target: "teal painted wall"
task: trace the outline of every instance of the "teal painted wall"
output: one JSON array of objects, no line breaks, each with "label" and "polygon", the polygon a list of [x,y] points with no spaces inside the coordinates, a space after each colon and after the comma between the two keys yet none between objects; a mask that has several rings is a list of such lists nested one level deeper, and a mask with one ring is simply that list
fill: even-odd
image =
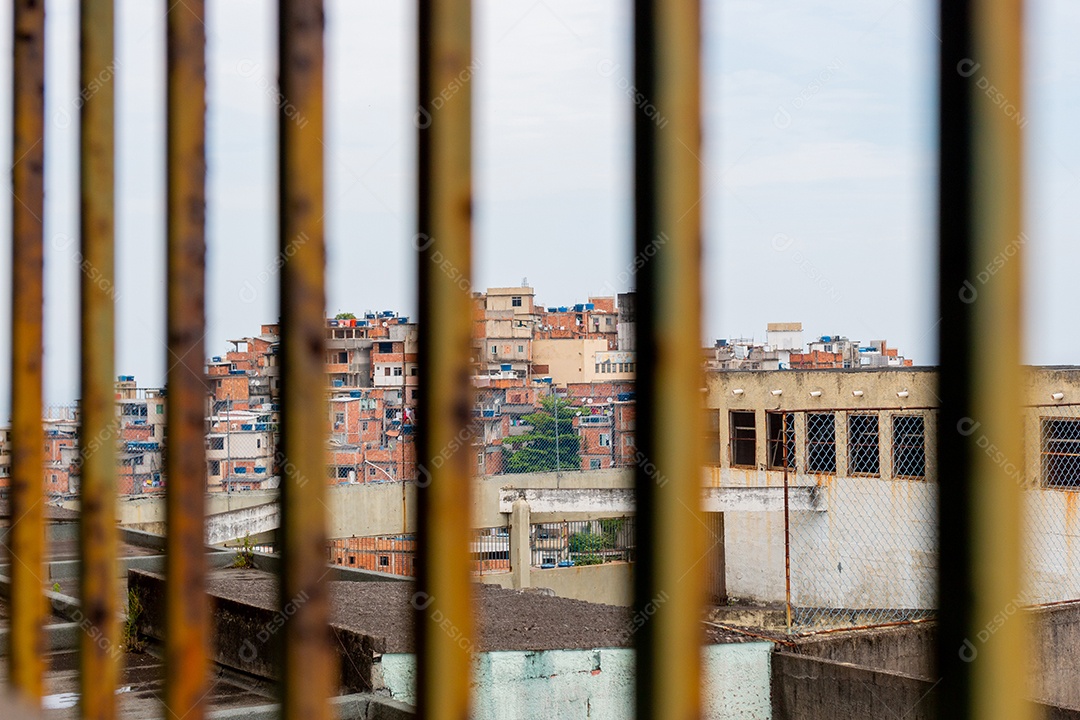
[{"label": "teal painted wall", "polygon": [[[474,715],[475,720],[547,720],[554,718],[601,720],[631,720],[634,664],[633,651],[626,649],[599,649],[532,652],[482,652],[476,657]],[[704,649],[704,717],[708,719],[771,720],[770,689],[770,664],[771,642],[712,645]],[[410,704],[415,702],[415,662],[412,654],[388,654],[382,656],[381,668],[384,687],[394,698]]]}]

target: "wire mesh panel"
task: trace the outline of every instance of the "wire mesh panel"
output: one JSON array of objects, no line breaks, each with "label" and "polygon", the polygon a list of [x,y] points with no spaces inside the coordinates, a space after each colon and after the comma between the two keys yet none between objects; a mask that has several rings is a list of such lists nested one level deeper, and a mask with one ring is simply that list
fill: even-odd
[{"label": "wire mesh panel", "polygon": [[[804,411],[792,424],[786,443],[800,454],[783,475],[787,484],[786,573],[790,627],[795,632],[908,621],[929,616],[935,606],[936,564],[936,484],[933,477],[933,453],[929,451],[927,410]],[[798,499],[811,487],[816,501],[809,504]],[[800,427],[805,438],[792,437]]]},{"label": "wire mesh panel", "polygon": [[[1024,604],[1050,603],[1080,598],[1080,514],[1076,511],[1080,503],[1080,407],[1073,405],[1029,407],[1025,423],[1027,457],[1022,459],[1002,458],[1006,470],[1025,488],[1025,516],[1027,536]],[[989,438],[984,440],[979,428],[975,429],[977,443],[989,447]]]},{"label": "wire mesh panel", "polygon": [[635,524],[633,516],[585,521],[568,521],[533,524],[530,529],[530,545],[531,565],[543,569],[589,565],[633,560],[635,549]]}]

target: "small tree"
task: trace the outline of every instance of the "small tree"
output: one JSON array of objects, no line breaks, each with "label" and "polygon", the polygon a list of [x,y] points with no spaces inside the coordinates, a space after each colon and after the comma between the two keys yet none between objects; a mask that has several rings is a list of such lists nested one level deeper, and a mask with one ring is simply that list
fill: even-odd
[{"label": "small tree", "polygon": [[557,397],[542,398],[540,411],[522,417],[523,423],[533,427],[530,431],[512,439],[505,460],[506,472],[513,473],[538,472],[565,469],[578,470],[581,466],[579,453],[580,439],[573,427],[573,418],[578,412],[566,401]]},{"label": "small tree", "polygon": [[344,319],[348,320],[357,319],[354,313],[348,312],[339,312],[335,317],[335,319],[340,320]]}]

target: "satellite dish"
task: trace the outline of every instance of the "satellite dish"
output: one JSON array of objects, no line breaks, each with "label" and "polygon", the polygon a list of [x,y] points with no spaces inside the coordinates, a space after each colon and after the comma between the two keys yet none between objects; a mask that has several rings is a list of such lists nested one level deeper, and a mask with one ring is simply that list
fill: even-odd
[{"label": "satellite dish", "polygon": [[388,327],[388,322],[384,321],[382,324],[382,327]]}]

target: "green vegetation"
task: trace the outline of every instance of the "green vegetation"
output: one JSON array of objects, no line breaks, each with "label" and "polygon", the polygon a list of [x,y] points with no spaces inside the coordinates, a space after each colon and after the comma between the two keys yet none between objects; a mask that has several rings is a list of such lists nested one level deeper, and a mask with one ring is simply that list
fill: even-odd
[{"label": "green vegetation", "polygon": [[243,545],[237,552],[233,563],[230,567],[237,568],[255,568],[254,562],[253,545],[250,540],[250,536],[245,536]]},{"label": "green vegetation", "polygon": [[532,427],[530,431],[511,440],[509,450],[504,450],[505,470],[509,473],[539,472],[564,469],[579,470],[582,464],[579,455],[580,439],[573,427],[573,417],[578,413],[567,401],[556,397],[549,397],[541,400],[540,411],[522,417],[522,422]]},{"label": "green vegetation", "polygon": [[355,313],[347,312],[339,312],[334,318],[338,320],[345,319],[356,319]]},{"label": "green vegetation", "polygon": [[143,607],[138,593],[133,589],[128,589],[128,604],[126,616],[121,629],[121,643],[126,652],[142,652],[144,645],[138,633],[139,620],[143,612]]}]

